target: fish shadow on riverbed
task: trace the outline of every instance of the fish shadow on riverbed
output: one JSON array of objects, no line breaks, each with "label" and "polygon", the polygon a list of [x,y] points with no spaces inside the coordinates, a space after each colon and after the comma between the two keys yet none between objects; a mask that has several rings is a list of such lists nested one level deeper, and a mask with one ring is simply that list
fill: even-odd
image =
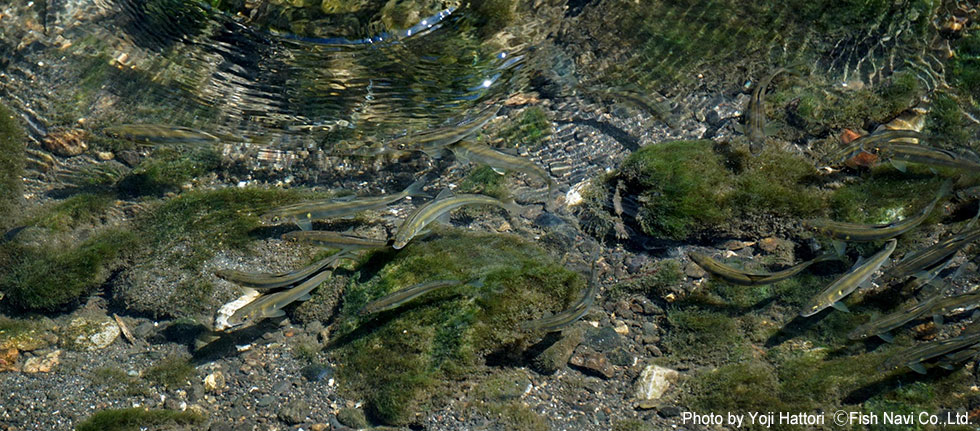
[{"label": "fish shadow on riverbed", "polygon": [[[257,324],[233,331],[212,333],[216,338],[193,350],[191,361],[193,364],[198,365],[233,356],[240,354],[237,346],[248,345],[259,339],[265,334],[276,330],[279,325],[279,319],[267,319]],[[206,332],[201,336],[207,336]]]},{"label": "fish shadow on riverbed", "polygon": [[777,346],[795,337],[802,335],[820,322],[829,313],[825,311],[816,316],[804,317],[797,315],[783,326],[780,330],[768,338],[765,343],[765,347],[770,348]]}]

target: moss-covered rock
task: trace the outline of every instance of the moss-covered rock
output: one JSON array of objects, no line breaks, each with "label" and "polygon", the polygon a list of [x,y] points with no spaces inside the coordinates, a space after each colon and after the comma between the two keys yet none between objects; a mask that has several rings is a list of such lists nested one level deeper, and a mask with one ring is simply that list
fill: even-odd
[{"label": "moss-covered rock", "polygon": [[148,369],[143,373],[143,377],[154,385],[174,389],[186,385],[189,381],[197,372],[193,366],[186,357],[172,356],[164,359]]},{"label": "moss-covered rock", "polygon": [[220,156],[213,148],[201,148],[183,151],[169,147],[160,147],[118,182],[116,186],[120,193],[126,196],[157,196],[169,192],[177,191],[187,182],[194,178],[216,169],[220,162]]},{"label": "moss-covered rock", "polygon": [[40,310],[52,310],[62,308],[98,287],[107,279],[113,269],[121,265],[121,260],[139,241],[134,233],[119,229],[106,229],[94,234],[82,242],[69,237],[53,238],[49,241],[33,242],[17,239],[7,242],[0,250],[0,289],[6,293],[11,303],[23,309]]},{"label": "moss-covered rock", "polygon": [[[826,205],[824,194],[817,188],[815,168],[801,157],[775,148],[768,148],[760,157],[752,157],[741,151],[729,151],[725,155],[716,151],[713,141],[674,141],[645,146],[625,160],[618,172],[605,180],[608,190],[613,190],[619,182],[625,185],[624,202],[628,199],[635,204],[623,206],[626,213],[635,212],[635,222],[646,235],[676,239],[686,238],[695,231],[717,229],[730,223],[730,219],[762,214],[805,216],[822,212]],[[610,200],[609,193],[601,193],[590,199],[597,200]]]},{"label": "moss-covered rock", "polygon": [[108,409],[100,411],[78,424],[75,429],[79,431],[120,431],[159,430],[168,429],[176,425],[184,426],[199,425],[205,423],[205,418],[195,413],[189,412],[181,412],[169,410],[150,410],[139,408],[129,409]]},{"label": "moss-covered rock", "polygon": [[[361,275],[347,289],[338,321],[340,330],[332,350],[341,365],[338,374],[347,390],[367,399],[367,412],[376,420],[390,425],[414,422],[416,413],[441,392],[439,382],[466,377],[487,357],[509,360],[519,357],[525,346],[527,334],[520,331],[520,323],[541,316],[544,311],[559,312],[576,299],[583,284],[580,276],[561,267],[538,247],[514,236],[466,233],[451,229],[433,241],[415,242],[396,253],[376,253],[360,270]],[[430,293],[398,308],[373,316],[359,317],[356,312],[368,301],[416,283],[439,279],[478,280],[482,281]]]},{"label": "moss-covered rock", "polygon": [[20,197],[22,171],[24,167],[24,134],[13,113],[4,106],[0,104],[0,221],[0,227],[6,227],[9,219],[8,215],[11,211],[14,204]]}]

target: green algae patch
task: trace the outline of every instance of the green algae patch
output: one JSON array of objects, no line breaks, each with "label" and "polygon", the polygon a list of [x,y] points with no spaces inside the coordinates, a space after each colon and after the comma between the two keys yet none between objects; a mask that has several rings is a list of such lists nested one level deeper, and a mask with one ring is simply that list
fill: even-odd
[{"label": "green algae patch", "polygon": [[665,344],[674,359],[701,362],[717,361],[726,358],[736,359],[747,355],[747,347],[746,342],[739,328],[738,320],[726,314],[710,311],[693,309],[669,310],[667,319],[671,327],[665,339]]},{"label": "green algae patch", "polygon": [[67,240],[42,243],[29,243],[19,240],[8,241],[0,250],[0,289],[8,295],[10,302],[19,308],[33,310],[53,310],[62,308],[99,287],[108,277],[111,271],[138,242],[135,234],[122,230],[109,229],[97,233],[83,241]]},{"label": "green algae patch", "polygon": [[502,140],[507,148],[516,148],[520,147],[528,149],[534,149],[539,147],[542,141],[552,133],[552,123],[547,114],[542,108],[536,107],[531,107],[524,110],[516,121],[512,122],[505,126],[497,133],[496,138]]},{"label": "green algae patch", "polygon": [[940,140],[955,147],[962,147],[967,146],[971,135],[964,123],[964,114],[959,102],[951,95],[947,93],[937,93],[934,97],[927,118],[926,131]]},{"label": "green algae patch", "polygon": [[[0,220],[7,220],[13,206],[20,198],[25,149],[24,144],[24,133],[11,111],[4,106],[0,104]],[[0,226],[5,226],[7,222],[0,222]]]},{"label": "green algae patch", "polygon": [[301,192],[276,189],[246,188],[222,188],[224,189],[186,192],[163,202],[136,221],[137,231],[145,235],[145,239],[158,250],[169,250],[178,245],[187,248],[172,256],[178,263],[192,267],[206,260],[221,248],[246,248],[252,239],[249,233],[260,226],[259,215],[266,210],[299,200]]},{"label": "green algae patch", "polygon": [[620,176],[627,181],[627,187],[640,191],[637,199],[644,203],[637,216],[640,227],[649,235],[679,239],[687,236],[697,225],[723,223],[729,215],[725,203],[729,190],[731,178],[724,166],[722,157],[713,151],[713,141],[676,141],[642,147],[625,160],[620,169]]},{"label": "green algae patch", "polygon": [[521,399],[531,381],[525,370],[521,369],[504,369],[480,382],[468,396],[473,402],[474,409],[505,429],[536,431],[545,431],[550,429],[547,418],[539,414],[523,403]]},{"label": "green algae patch", "polygon": [[461,181],[459,189],[460,193],[480,193],[500,199],[509,195],[510,193],[505,184],[505,177],[494,171],[490,166],[482,165],[473,170]]},{"label": "green algae patch", "polygon": [[143,377],[156,386],[162,386],[171,389],[177,388],[186,384],[195,375],[196,371],[194,367],[187,358],[176,356],[172,356],[163,359],[155,365],[148,369],[143,373]]},{"label": "green algae patch", "polygon": [[900,216],[911,217],[917,213],[935,197],[944,180],[930,174],[921,174],[902,173],[886,167],[876,170],[859,182],[847,185],[834,191],[830,198],[830,215],[834,220],[857,223],[875,224],[891,222]]},{"label": "green algae patch", "polygon": [[131,196],[161,195],[165,193],[178,191],[183,185],[192,179],[201,176],[218,168],[220,161],[220,156],[215,149],[205,147],[183,151],[169,147],[160,147],[149,157],[144,160],[128,174],[119,180],[117,187],[121,194]]},{"label": "green algae patch", "polygon": [[175,426],[182,426],[201,425],[205,422],[205,418],[195,413],[161,409],[150,410],[139,408],[132,408],[128,409],[108,409],[97,412],[76,426],[76,431],[128,431],[169,429]]},{"label": "green algae patch", "polygon": [[28,222],[28,224],[45,228],[56,231],[66,232],[84,225],[90,225],[98,223],[115,202],[113,196],[107,194],[83,193],[73,196],[41,210],[39,215]]},{"label": "green algae patch", "polygon": [[767,213],[794,216],[809,216],[822,212],[826,206],[826,195],[818,189],[817,173],[814,167],[800,156],[775,148],[767,148],[762,155],[755,157],[741,151],[728,151],[725,155],[716,151],[714,141],[674,141],[646,146],[635,152],[624,161],[619,171],[605,179],[606,191],[587,198],[592,201],[610,200],[609,196],[619,183],[625,185],[625,195],[636,199],[638,209],[634,218],[641,230],[649,236],[683,239],[698,231],[725,228],[732,219]]},{"label": "green algae patch", "polygon": [[[400,425],[411,423],[424,406],[439,399],[441,392],[453,389],[440,386],[442,382],[467,378],[484,361],[514,360],[522,353],[527,335],[520,330],[520,323],[542,316],[545,312],[558,313],[577,299],[584,284],[581,276],[562,267],[537,246],[515,236],[470,233],[458,230],[448,230],[432,241],[415,241],[399,252],[377,252],[362,267],[346,290],[338,322],[339,332],[331,349],[340,365],[338,374],[345,389],[367,400],[366,410],[373,419],[382,423]],[[358,316],[358,312],[366,303],[390,292],[422,282],[441,279],[480,280],[472,283],[431,292],[395,309],[369,316]]]},{"label": "green algae patch", "polygon": [[958,88],[964,91],[974,99],[974,103],[980,102],[980,35],[972,31],[965,36],[953,44],[957,54],[950,61],[950,81]]}]

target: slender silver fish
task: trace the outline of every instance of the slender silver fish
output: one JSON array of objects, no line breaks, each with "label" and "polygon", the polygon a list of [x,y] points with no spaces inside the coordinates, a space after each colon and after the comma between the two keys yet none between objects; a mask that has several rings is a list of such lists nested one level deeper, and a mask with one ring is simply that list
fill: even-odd
[{"label": "slender silver fish", "polygon": [[345,249],[346,250],[365,250],[383,248],[387,246],[389,241],[362,237],[339,232],[323,231],[313,230],[315,231],[297,231],[287,232],[281,236],[285,240],[295,242],[303,242],[325,247]]},{"label": "slender silver fish", "polygon": [[216,271],[216,275],[225,280],[260,291],[267,291],[289,286],[299,283],[313,274],[322,271],[339,260],[345,258],[350,259],[346,249],[341,251],[302,268],[284,273],[277,274],[273,273],[249,272],[225,269]]},{"label": "slender silver fish", "polygon": [[468,205],[495,205],[506,209],[512,214],[516,214],[520,209],[515,203],[506,203],[488,196],[477,194],[469,194],[453,195],[447,188],[433,200],[421,206],[402,223],[396,234],[393,245],[393,249],[400,249],[406,246],[408,242],[424,229],[432,222],[438,219],[446,219],[451,211],[460,207]]},{"label": "slender silver fish", "polygon": [[797,73],[785,68],[779,68],[763,79],[758,84],[754,89],[746,111],[746,134],[750,142],[750,150],[752,154],[757,155],[761,153],[765,146],[766,132],[765,99],[766,90],[774,78],[781,74],[786,73],[795,75]]},{"label": "slender silver fish", "polygon": [[892,239],[886,243],[884,248],[865,261],[860,260],[856,263],[854,268],[837,279],[806,306],[800,314],[804,317],[812,316],[826,308],[832,306],[842,311],[849,311],[840,301],[860,286],[869,282],[871,277],[887,260],[896,247],[898,240]]},{"label": "slender silver fish", "polygon": [[421,178],[402,191],[392,195],[372,197],[363,197],[346,200],[339,200],[335,199],[307,202],[277,208],[262,215],[259,219],[266,224],[278,224],[288,222],[292,222],[298,225],[302,230],[312,230],[312,220],[346,217],[353,217],[361,212],[381,208],[409,196],[426,196],[422,190],[424,182]]},{"label": "slender silver fish", "polygon": [[227,321],[231,327],[236,327],[257,322],[267,318],[285,316],[283,308],[292,303],[309,299],[309,293],[325,281],[332,275],[332,271],[322,271],[293,288],[286,290],[263,295],[236,311]]},{"label": "slender silver fish", "polygon": [[396,308],[424,294],[438,289],[457,286],[464,283],[458,280],[435,280],[416,284],[406,288],[398,290],[367,304],[357,313],[362,316],[380,312]]},{"label": "slender silver fish", "polygon": [[534,163],[526,159],[501,152],[487,146],[464,140],[449,147],[460,161],[486,164],[502,175],[505,170],[517,171],[541,178],[545,183],[548,189],[547,199],[549,203],[554,194],[555,182],[546,171]]}]

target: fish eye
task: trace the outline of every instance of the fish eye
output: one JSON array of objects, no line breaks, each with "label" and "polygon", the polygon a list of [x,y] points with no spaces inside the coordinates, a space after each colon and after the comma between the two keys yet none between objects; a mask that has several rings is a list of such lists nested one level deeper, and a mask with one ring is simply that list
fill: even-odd
[{"label": "fish eye", "polygon": [[280,217],[278,216],[273,216],[271,219],[271,221],[275,223],[280,221]]}]

